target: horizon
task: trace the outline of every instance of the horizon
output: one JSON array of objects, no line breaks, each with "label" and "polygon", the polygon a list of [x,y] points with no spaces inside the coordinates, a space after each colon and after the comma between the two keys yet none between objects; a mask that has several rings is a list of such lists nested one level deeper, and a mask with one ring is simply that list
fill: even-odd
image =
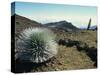
[{"label": "horizon", "polygon": [[87,27],[90,17],[92,19],[91,26],[97,25],[97,7],[91,6],[85,6],[73,5],[57,4],[40,3],[22,2],[15,2],[15,12],[12,10],[14,10],[14,6],[12,5],[11,9],[13,13],[12,14],[16,13],[17,14],[23,16],[32,20],[34,20],[38,22],[43,24],[52,22],[56,22],[66,20],[64,21],[70,22],[75,26],[79,28],[86,27]]}]

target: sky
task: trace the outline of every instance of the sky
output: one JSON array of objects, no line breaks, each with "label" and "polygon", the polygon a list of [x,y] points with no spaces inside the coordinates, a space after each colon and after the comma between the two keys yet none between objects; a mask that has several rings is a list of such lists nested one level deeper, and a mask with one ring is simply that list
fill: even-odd
[{"label": "sky", "polygon": [[77,27],[81,28],[83,27],[87,27],[90,17],[92,20],[91,25],[97,25],[97,7],[93,6],[83,6],[75,5],[59,4],[53,4],[39,3],[23,2],[16,2],[15,5],[15,13],[22,16],[26,17],[32,20],[34,20],[41,23],[46,24],[44,23],[55,22],[65,20],[65,21],[70,22]]}]

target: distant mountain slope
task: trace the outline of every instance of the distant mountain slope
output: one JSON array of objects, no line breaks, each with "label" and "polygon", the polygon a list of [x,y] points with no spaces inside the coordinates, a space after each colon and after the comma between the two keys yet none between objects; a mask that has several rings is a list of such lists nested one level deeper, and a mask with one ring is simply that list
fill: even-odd
[{"label": "distant mountain slope", "polygon": [[39,23],[33,20],[31,20],[25,17],[15,14],[16,15],[11,16],[11,20],[14,21],[15,19],[15,32],[18,33],[20,32],[24,29],[31,27],[43,27],[48,28],[54,31],[60,32],[61,31],[78,31],[79,29],[72,24],[72,23],[64,21],[55,22],[44,24]]},{"label": "distant mountain slope", "polygon": [[97,29],[97,26],[96,25],[92,26],[91,25],[90,29],[95,29],[93,30]]},{"label": "distant mountain slope", "polygon": [[[94,25],[89,28],[91,30],[97,30],[97,25]],[[82,27],[79,29],[85,30],[88,28],[86,27]]]},{"label": "distant mountain slope", "polygon": [[80,30],[72,24],[72,23],[64,21],[60,21],[58,22],[48,23],[44,25],[52,28],[56,28],[67,31],[73,31]]},{"label": "distant mountain slope", "polygon": [[19,32],[26,28],[33,27],[42,27],[43,25],[33,20],[31,20],[25,17],[21,16],[14,14],[16,15],[11,16],[11,20],[14,21],[15,18],[15,28],[16,32]]}]

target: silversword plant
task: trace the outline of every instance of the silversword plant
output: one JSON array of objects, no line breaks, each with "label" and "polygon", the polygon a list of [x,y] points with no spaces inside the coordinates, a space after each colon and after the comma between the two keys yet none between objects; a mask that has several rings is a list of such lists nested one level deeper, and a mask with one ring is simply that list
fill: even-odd
[{"label": "silversword plant", "polygon": [[44,28],[27,28],[29,29],[25,29],[20,35],[19,38],[16,42],[16,51],[15,56],[16,60],[17,58],[22,61],[27,61],[35,63],[39,63],[44,62],[48,60],[57,54],[57,45],[55,41],[55,35],[51,30]]}]

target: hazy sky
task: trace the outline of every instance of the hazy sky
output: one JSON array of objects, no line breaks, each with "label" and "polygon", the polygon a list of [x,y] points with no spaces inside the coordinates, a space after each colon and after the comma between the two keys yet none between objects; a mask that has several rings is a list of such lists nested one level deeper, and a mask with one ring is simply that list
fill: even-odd
[{"label": "hazy sky", "polygon": [[63,20],[65,20],[69,22],[72,22],[72,24],[78,27],[86,27],[90,18],[92,19],[92,25],[97,25],[97,7],[93,7],[92,5],[92,7],[88,6],[69,5],[55,4],[50,4],[38,3],[34,3],[20,2],[16,2],[15,6],[16,10],[15,8],[15,13],[20,15],[23,16],[24,16],[30,19],[34,20],[38,22],[45,23],[58,21]]}]

